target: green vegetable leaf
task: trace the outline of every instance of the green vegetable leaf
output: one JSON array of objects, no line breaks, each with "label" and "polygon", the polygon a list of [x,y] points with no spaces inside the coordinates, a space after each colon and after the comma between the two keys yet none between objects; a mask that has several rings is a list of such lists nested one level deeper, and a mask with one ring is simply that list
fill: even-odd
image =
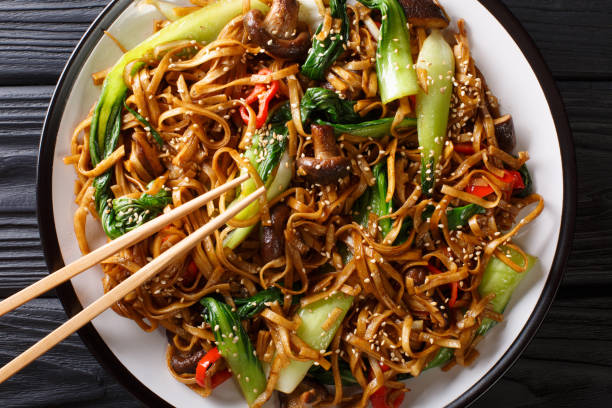
[{"label": "green vegetable leaf", "polygon": [[[367,227],[370,213],[373,213],[379,217],[392,213],[392,202],[386,202],[387,185],[386,161],[381,161],[375,165],[372,169],[373,174],[376,181],[375,185],[367,188],[365,192],[358,198],[353,207],[353,219],[362,226]],[[391,229],[393,224],[391,219],[386,218],[379,221],[379,225],[381,229],[383,236],[387,235]]]},{"label": "green vegetable leaf", "polygon": [[245,154],[257,171],[263,182],[267,184],[271,181],[269,178],[275,168],[279,165],[280,159],[286,148],[288,137],[288,131],[284,123],[281,125],[276,125],[265,132],[258,132],[254,137],[252,143],[247,150]]},{"label": "green vegetable leaf", "polygon": [[143,124],[145,130],[150,131],[156,141],[160,147],[164,147],[164,142],[160,135],[154,127],[141,115],[136,111],[128,106],[124,100],[124,108],[134,116],[137,120]]},{"label": "green vegetable leaf", "polygon": [[[119,139],[121,124],[121,112],[127,90],[127,88],[113,104],[108,119],[108,125],[105,130],[104,146],[101,146],[96,137],[94,137],[97,121],[95,120],[96,112],[99,114],[102,105],[106,103],[105,95],[104,93],[95,110],[90,133],[90,153],[92,164],[94,167],[104,158],[108,156],[116,149]],[[111,206],[112,197],[110,188],[112,179],[113,171],[109,170],[103,174],[95,178],[93,184],[95,189],[94,200],[98,214],[100,215],[102,226],[106,234],[112,239],[122,235],[125,231],[115,228],[114,224],[115,214]]]},{"label": "green vegetable leaf", "polygon": [[[447,208],[447,214],[448,230],[455,230],[459,227],[465,226],[473,215],[486,213],[486,209],[476,204],[471,204],[461,207]],[[422,213],[422,219],[425,220],[433,215],[435,208],[433,205],[428,205]]]},{"label": "green vegetable leaf", "polygon": [[288,121],[292,120],[292,116],[289,102],[287,101],[282,104],[277,108],[269,115],[267,123],[273,126],[283,125],[287,123]]},{"label": "green vegetable leaf", "polygon": [[336,19],[341,19],[340,33],[330,33],[323,41],[319,41],[316,37],[322,29],[323,23],[320,24],[313,38],[313,43],[306,60],[301,69],[302,73],[308,77],[315,80],[322,80],[327,70],[339,56],[343,53],[344,49],[343,45],[348,41],[350,28],[349,21],[346,10],[346,0],[330,0],[329,4],[331,16]]},{"label": "green vegetable leaf", "polygon": [[529,171],[525,163],[518,170],[522,177],[525,188],[520,190],[515,190],[513,195],[517,197],[522,198],[526,197],[533,193],[533,182]]},{"label": "green vegetable leaf", "polygon": [[458,207],[447,210],[448,230],[455,230],[459,227],[466,225],[471,217],[477,214],[484,214],[486,211],[486,209],[482,207],[475,204],[470,204],[463,207]]},{"label": "green vegetable leaf", "polygon": [[425,370],[441,366],[447,363],[453,356],[455,350],[450,348],[442,347],[444,348],[440,348],[434,358],[425,366],[424,370]]},{"label": "green vegetable leaf", "polygon": [[320,119],[334,123],[356,123],[364,120],[361,116],[355,112],[354,108],[355,102],[341,99],[338,94],[328,89],[317,87],[307,89],[300,103],[301,114],[301,118],[304,123],[310,120]]},{"label": "green vegetable leaf", "polygon": [[[300,103],[300,112],[303,125],[305,126],[311,121],[320,124],[331,125],[334,129],[336,134],[344,133],[366,138],[380,138],[390,133],[393,118],[387,118],[372,120],[362,117],[354,111],[355,102],[341,99],[335,92],[324,88],[315,87],[307,89]],[[292,119],[289,102],[285,102],[271,114],[268,122],[273,127],[283,125]],[[396,127],[400,129],[416,126],[416,118],[406,118]]]},{"label": "green vegetable leaf", "polygon": [[[392,201],[386,202],[386,197],[388,185],[386,167],[386,161],[384,162],[380,162],[372,168],[375,180],[376,178],[376,189],[372,203],[372,211],[378,216],[384,216],[392,213]],[[392,221],[390,218],[379,220],[379,225],[382,231],[383,237],[387,235],[392,228]]]},{"label": "green vegetable leaf", "polygon": [[163,208],[172,203],[171,194],[166,190],[162,188],[157,194],[153,195],[143,193],[139,199],[132,198],[120,197],[112,201],[112,210],[115,215],[111,230],[119,232],[121,235],[134,229],[156,217],[162,212]]},{"label": "green vegetable leaf", "polygon": [[[324,385],[334,386],[333,370],[327,370],[323,369],[320,365],[313,365],[308,372],[308,376],[314,380]],[[357,385],[358,383],[352,374],[349,364],[343,359],[339,359],[339,368],[342,384],[346,386]]]},{"label": "green vegetable leaf", "polygon": [[405,217],[403,221],[397,236],[393,244],[393,245],[397,246],[402,244],[407,241],[414,226],[413,221],[411,217]]},{"label": "green vegetable leaf", "polygon": [[282,305],[283,303],[283,294],[278,288],[274,287],[259,292],[248,298],[236,298],[234,301],[237,307],[237,313],[240,319],[250,319],[258,314],[266,307],[266,303],[277,302]]},{"label": "green vegetable leaf", "polygon": [[[318,124],[329,125],[334,129],[336,135],[344,134],[348,134],[359,137],[377,139],[384,137],[391,134],[391,128],[394,118],[383,118],[379,119],[352,124],[337,124],[320,120],[316,120]],[[406,118],[399,123],[396,129],[400,129],[414,127],[416,126],[416,119],[412,118]]]}]

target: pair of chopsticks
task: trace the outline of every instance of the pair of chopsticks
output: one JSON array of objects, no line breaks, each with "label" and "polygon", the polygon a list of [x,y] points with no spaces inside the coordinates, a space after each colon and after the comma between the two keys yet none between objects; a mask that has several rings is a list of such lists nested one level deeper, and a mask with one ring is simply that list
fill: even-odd
[{"label": "pair of chopsticks", "polygon": [[[0,369],[0,384],[6,380],[117,302],[169,265],[173,259],[184,255],[205,238],[226,223],[259,197],[265,193],[265,188],[261,187],[201,227],[173,246],[70,319]],[[250,175],[246,174],[222,185],[154,219],[110,242],[0,302],[0,316],[1,316],[95,265],[119,251],[140,241],[159,231],[170,223],[187,215],[213,199],[234,188],[248,179]]]}]

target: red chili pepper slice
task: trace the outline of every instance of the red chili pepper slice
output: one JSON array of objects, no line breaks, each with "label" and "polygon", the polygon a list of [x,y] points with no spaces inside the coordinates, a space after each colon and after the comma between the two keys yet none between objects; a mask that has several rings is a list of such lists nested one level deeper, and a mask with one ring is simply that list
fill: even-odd
[{"label": "red chili pepper slice", "polygon": [[245,100],[247,104],[251,104],[258,100],[259,95],[267,89],[265,85],[261,84],[256,84],[253,89],[251,93],[249,94]]},{"label": "red chili pepper slice", "polygon": [[[497,178],[501,180],[505,183],[511,185],[513,189],[516,182],[516,179],[513,174],[512,171],[506,170],[504,170],[504,176],[500,178],[496,176]],[[519,173],[519,177],[520,179],[520,175]]]},{"label": "red chili pepper slice", "polygon": [[387,388],[383,386],[373,394],[369,397],[372,404],[373,408],[398,408],[404,400],[405,394],[403,393],[399,394],[392,403],[392,407],[389,407],[386,400]]},{"label": "red chili pepper slice", "polygon": [[[450,308],[454,307],[458,297],[458,282],[452,282],[450,283],[451,287],[451,296],[449,300],[448,304]],[[427,267],[432,274],[439,274],[443,272],[441,271],[432,265],[428,264]]]},{"label": "red chili pepper slice", "polygon": [[427,267],[431,273],[435,274],[439,274],[443,272],[441,271],[437,268],[432,265],[428,264]]},{"label": "red chili pepper slice", "polygon": [[493,188],[487,185],[488,186],[478,186],[470,184],[466,189],[466,192],[477,196],[481,198],[483,198],[494,192]]},{"label": "red chili pepper slice", "polygon": [[[256,128],[258,129],[263,126],[268,116],[269,104],[279,90],[279,82],[276,80],[272,80],[268,88],[265,84],[259,84],[255,85],[252,91],[245,100],[248,105],[252,105],[255,101],[259,101],[258,112],[256,116]],[[248,125],[249,119],[249,113],[245,106],[240,106],[240,114],[245,124]],[[258,72],[258,75],[267,75],[271,74],[271,71],[267,69],[263,69]]]},{"label": "red chili pepper slice", "polygon": [[448,305],[451,309],[454,307],[457,300],[458,294],[458,282],[456,281],[451,283],[451,296],[449,300]]},{"label": "red chili pepper slice", "polygon": [[409,99],[410,106],[413,112],[414,111],[416,110],[416,97],[415,95],[411,95],[407,98]]},{"label": "red chili pepper slice", "polygon": [[[196,370],[196,381],[201,387],[205,387],[205,381],[209,367],[221,358],[221,356],[217,347],[214,347],[207,352],[200,360],[197,365]],[[210,380],[214,379],[214,377]]]},{"label": "red chili pepper slice", "polygon": [[393,408],[398,408],[402,403],[405,397],[405,393],[403,392],[399,394],[392,403],[393,403]]},{"label": "red chili pepper slice", "polygon": [[510,170],[512,171],[506,171],[511,174],[512,180],[513,190],[520,190],[525,188],[525,186],[524,181],[519,171],[514,170]]},{"label": "red chili pepper slice", "polygon": [[456,143],[458,144],[454,144],[454,150],[459,153],[466,154],[474,154],[475,152],[473,145],[470,143]]},{"label": "red chili pepper slice", "polygon": [[187,267],[184,271],[182,275],[184,285],[189,286],[194,282],[199,272],[197,266],[193,260],[191,260]]},{"label": "red chili pepper slice", "polygon": [[[397,408],[400,406],[404,399],[405,395],[404,393],[400,393],[392,402],[392,407],[387,404],[387,396],[388,390],[384,385],[375,392],[370,396],[370,400],[372,404],[373,408]],[[386,364],[382,363],[380,365],[383,372],[387,372],[390,368]]]},{"label": "red chili pepper slice", "polygon": [[224,382],[228,379],[232,377],[232,376],[231,372],[227,369],[225,369],[221,371],[214,374],[211,379],[211,388],[213,389],[215,388]]},{"label": "red chili pepper slice", "polygon": [[[504,170],[504,177],[496,177],[506,183],[510,185],[512,190],[519,190],[525,188],[524,182],[519,172],[514,170]],[[469,193],[477,196],[481,198],[485,197],[490,194],[494,192],[493,188],[488,185],[481,186],[476,184],[473,181],[467,186],[465,191]]]}]

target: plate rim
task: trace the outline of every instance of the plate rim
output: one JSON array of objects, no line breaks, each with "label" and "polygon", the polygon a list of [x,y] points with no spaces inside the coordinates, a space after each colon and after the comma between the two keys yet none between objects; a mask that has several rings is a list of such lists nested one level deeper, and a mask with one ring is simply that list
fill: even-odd
[{"label": "plate rim", "polygon": [[[501,358],[471,387],[450,403],[447,407],[460,407],[469,405],[485,393],[511,368],[534,337],[549,309],[561,282],[571,247],[575,223],[576,205],[576,186],[577,182],[574,143],[563,101],[552,74],[533,40],[519,21],[500,0],[478,0],[507,32],[525,57],[540,84],[550,110],[560,147],[564,193],[559,238],[548,277],[538,300],[523,329]],[[40,141],[36,173],[37,219],[45,261],[49,271],[55,271],[64,266],[56,231],[52,205],[52,171],[57,133],[65,105],[64,101],[72,90],[72,80],[78,75],[81,66],[103,35],[103,29],[111,25],[122,12],[131,4],[132,0],[111,0],[96,18],[78,43],[67,62],[57,83],[46,114]],[[92,324],[89,323],[78,330],[79,336],[90,352],[106,370],[112,374],[119,383],[141,401],[149,406],[172,407],[169,403],[143,384],[128,370],[108,347]],[[69,281],[56,288],[57,295],[70,318],[83,309],[72,286]]]}]

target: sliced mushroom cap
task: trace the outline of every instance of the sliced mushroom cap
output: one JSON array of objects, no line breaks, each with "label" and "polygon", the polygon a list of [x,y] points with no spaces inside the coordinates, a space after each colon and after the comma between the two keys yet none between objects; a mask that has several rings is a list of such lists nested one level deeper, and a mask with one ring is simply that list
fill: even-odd
[{"label": "sliced mushroom cap", "polygon": [[266,30],[271,34],[279,38],[286,39],[290,39],[296,36],[297,32],[296,31],[298,24],[299,5],[296,0],[275,0],[265,18],[263,25]]},{"label": "sliced mushroom cap", "polygon": [[306,177],[310,181],[317,184],[328,185],[333,183],[346,176],[350,173],[350,160],[342,156],[336,144],[334,132],[332,127],[328,125],[319,125],[313,124],[311,127],[314,151],[314,157],[302,157],[298,159],[297,164],[298,174]]},{"label": "sliced mushroom cap", "polygon": [[514,150],[516,143],[513,121],[511,115],[505,115],[501,117],[494,120],[495,131],[495,135],[498,143],[499,148],[508,153],[510,153]]},{"label": "sliced mushroom cap", "polygon": [[399,0],[400,4],[404,10],[409,24],[417,27],[438,28],[440,29],[448,27],[449,20],[444,11],[440,8],[434,0]]},{"label": "sliced mushroom cap", "polygon": [[306,379],[304,379],[291,394],[280,393],[280,404],[281,408],[303,408],[313,406],[326,399],[329,394],[325,387],[313,381]]},{"label": "sliced mushroom cap", "polygon": [[251,10],[245,14],[243,21],[245,29],[250,39],[276,57],[291,60],[300,60],[304,59],[311,45],[310,33],[305,29],[298,33],[299,23],[298,19],[299,5],[296,0],[274,0],[271,9],[265,17],[262,12],[256,9]]},{"label": "sliced mushroom cap", "polygon": [[179,352],[172,355],[170,363],[174,371],[178,374],[195,373],[197,365],[200,360],[206,353],[206,351],[202,349],[198,349],[200,350],[189,352]]},{"label": "sliced mushroom cap", "polygon": [[262,226],[261,249],[261,254],[264,262],[266,263],[278,258],[284,253],[285,247],[285,242],[284,229],[291,212],[289,207],[283,204],[277,204],[270,212],[271,226]]},{"label": "sliced mushroom cap", "polygon": [[311,182],[322,185],[328,185],[333,183],[346,176],[349,172],[346,168],[348,165],[348,160],[343,157],[336,157],[328,159],[318,159],[310,157],[304,157],[299,160],[299,166],[298,170],[301,175],[305,175]]},{"label": "sliced mushroom cap", "polygon": [[431,235],[429,231],[425,231],[425,232],[420,233],[416,236],[415,241],[415,246],[420,249],[425,250],[430,250],[435,247],[435,245]]},{"label": "sliced mushroom cap", "polygon": [[415,286],[419,286],[424,284],[426,276],[430,273],[427,267],[421,265],[417,265],[408,269],[406,273],[408,277],[412,278]]}]

